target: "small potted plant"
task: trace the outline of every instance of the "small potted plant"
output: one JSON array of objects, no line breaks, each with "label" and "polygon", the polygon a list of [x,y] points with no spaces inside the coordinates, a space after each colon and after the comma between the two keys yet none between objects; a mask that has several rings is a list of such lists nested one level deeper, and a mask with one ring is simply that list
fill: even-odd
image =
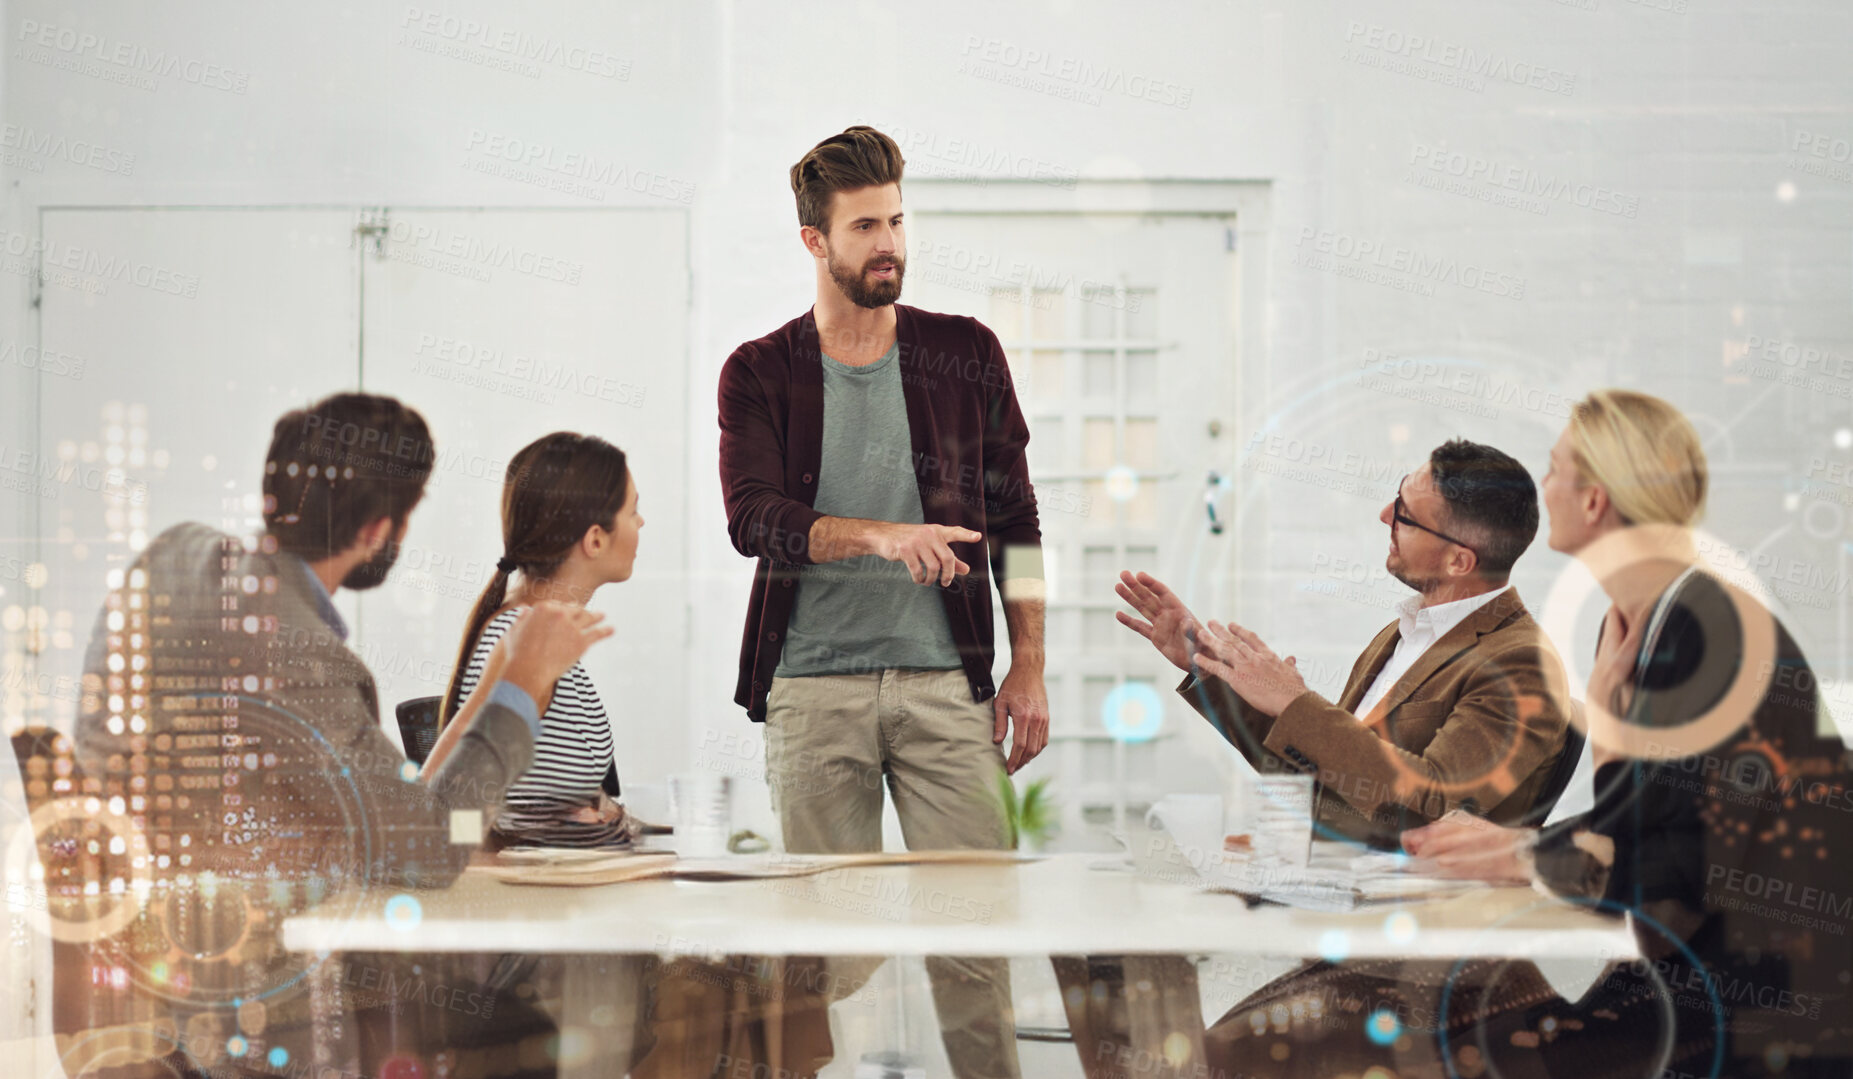
[{"label": "small potted plant", "polygon": [[1056,805],[1049,791],[1050,780],[1046,777],[1033,780],[1019,794],[1010,776],[1000,769],[998,773],[998,794],[1017,849],[1026,853],[1040,853],[1056,831],[1059,817]]}]

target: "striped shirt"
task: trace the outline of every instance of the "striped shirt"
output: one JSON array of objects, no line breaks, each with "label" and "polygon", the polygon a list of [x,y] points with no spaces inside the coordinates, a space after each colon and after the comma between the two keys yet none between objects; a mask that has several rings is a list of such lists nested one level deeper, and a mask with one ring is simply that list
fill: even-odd
[{"label": "striped shirt", "polygon": [[[602,782],[615,757],[611,725],[596,689],[582,665],[577,663],[554,686],[551,701],[541,719],[542,729],[529,770],[511,786],[493,828],[508,845],[583,847],[624,846],[624,817],[603,824],[567,819],[573,811],[599,805]],[[485,624],[461,683],[462,697],[465,701],[478,684],[493,649],[526,608],[516,606],[497,614]]]}]

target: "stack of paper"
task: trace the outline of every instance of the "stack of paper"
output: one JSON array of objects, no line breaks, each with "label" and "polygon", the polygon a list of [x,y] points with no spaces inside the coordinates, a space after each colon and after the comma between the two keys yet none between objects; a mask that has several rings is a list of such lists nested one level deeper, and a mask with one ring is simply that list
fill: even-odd
[{"label": "stack of paper", "polygon": [[1353,844],[1323,841],[1314,843],[1308,865],[1302,867],[1269,858],[1228,856],[1205,867],[1203,886],[1208,890],[1233,892],[1302,909],[1325,911],[1349,911],[1364,903],[1434,897],[1465,891],[1466,883],[1434,877],[1425,865],[1404,855],[1378,852],[1363,853]]}]

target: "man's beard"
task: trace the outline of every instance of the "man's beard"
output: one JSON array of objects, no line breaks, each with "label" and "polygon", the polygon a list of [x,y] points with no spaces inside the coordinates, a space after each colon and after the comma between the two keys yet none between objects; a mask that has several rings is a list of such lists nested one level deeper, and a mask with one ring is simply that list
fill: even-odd
[{"label": "man's beard", "polygon": [[1408,565],[1400,561],[1400,554],[1393,549],[1387,556],[1385,562],[1385,570],[1394,579],[1421,594],[1427,581],[1410,572]]},{"label": "man's beard", "polygon": [[1387,572],[1394,578],[1417,593],[1426,595],[1428,590],[1437,582],[1432,578],[1422,577],[1414,574],[1409,571],[1406,565],[1401,567],[1393,567],[1386,565]]},{"label": "man's beard", "polygon": [[354,567],[340,582],[340,587],[357,591],[369,590],[384,584],[400,552],[400,543],[396,537],[388,541],[364,562]]},{"label": "man's beard", "polygon": [[[833,280],[846,297],[857,306],[870,309],[891,305],[897,301],[901,293],[905,267],[904,258],[897,256],[879,256],[868,261],[858,271],[852,272],[839,265],[834,256],[827,257],[827,267]],[[867,283],[866,275],[868,271],[891,265],[896,270],[892,279]]]}]

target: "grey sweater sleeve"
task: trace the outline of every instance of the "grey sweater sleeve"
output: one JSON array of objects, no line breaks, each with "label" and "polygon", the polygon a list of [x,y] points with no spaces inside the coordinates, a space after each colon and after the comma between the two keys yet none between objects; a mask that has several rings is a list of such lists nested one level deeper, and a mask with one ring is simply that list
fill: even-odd
[{"label": "grey sweater sleeve", "polygon": [[373,767],[355,767],[361,819],[366,822],[367,876],[374,883],[424,888],[446,886],[462,872],[481,841],[486,823],[494,818],[510,786],[524,774],[533,759],[534,739],[527,721],[507,706],[491,704],[476,713],[454,749],[434,774],[421,781],[374,721],[359,726],[349,759],[356,764],[375,760]]}]

